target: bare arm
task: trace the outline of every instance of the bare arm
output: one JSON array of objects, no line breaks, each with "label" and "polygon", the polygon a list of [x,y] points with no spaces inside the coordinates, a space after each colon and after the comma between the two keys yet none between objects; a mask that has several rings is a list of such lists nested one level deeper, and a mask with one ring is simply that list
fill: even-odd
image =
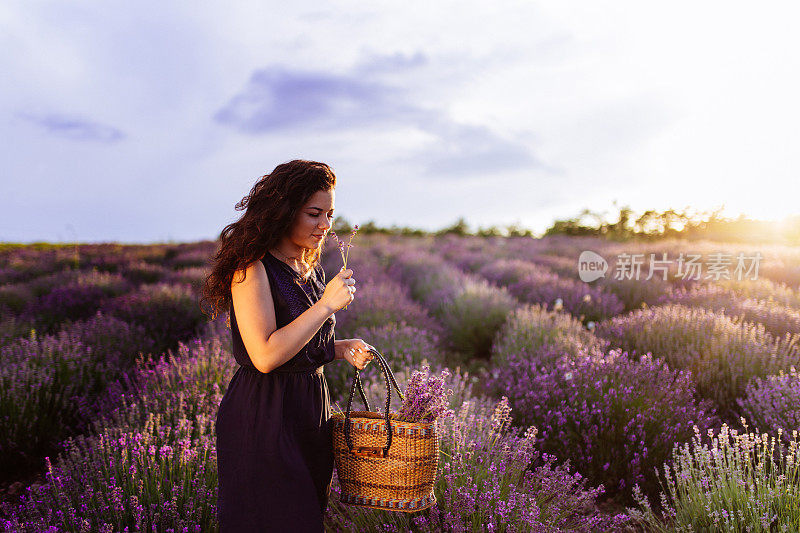
[{"label": "bare arm", "polygon": [[334,311],[322,298],[283,328],[277,329],[275,310],[269,281],[263,263],[256,261],[247,266],[245,279],[242,281],[241,271],[235,273],[231,288],[233,306],[242,340],[253,364],[260,372],[267,373],[289,360],[305,346]]}]

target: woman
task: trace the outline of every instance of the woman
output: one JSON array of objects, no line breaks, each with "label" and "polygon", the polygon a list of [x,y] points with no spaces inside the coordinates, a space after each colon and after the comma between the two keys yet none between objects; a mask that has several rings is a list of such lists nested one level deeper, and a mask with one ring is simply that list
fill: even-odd
[{"label": "woman", "polygon": [[336,359],[344,359],[361,371],[372,358],[371,347],[360,339],[334,340],[335,313],[353,301],[356,288],[351,269],[342,269],[328,284],[319,262],[323,242],[332,224],[336,176],[327,164],[312,161],[296,160],[276,166],[273,172],[261,178],[235,209],[247,209],[241,218],[223,229],[214,267],[206,283],[203,300],[211,300],[217,310],[229,309],[233,356],[239,365],[219,406],[216,429],[219,482],[218,515],[221,532],[321,532],[329,495],[334,459],[329,423],[330,397],[322,366]]}]

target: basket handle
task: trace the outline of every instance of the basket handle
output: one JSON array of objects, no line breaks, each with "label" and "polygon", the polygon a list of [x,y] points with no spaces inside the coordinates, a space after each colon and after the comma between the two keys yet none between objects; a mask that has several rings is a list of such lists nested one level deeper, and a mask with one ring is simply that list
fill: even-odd
[{"label": "basket handle", "polygon": [[384,448],[374,447],[359,447],[359,449],[354,451],[352,442],[351,431],[351,407],[354,394],[357,386],[368,412],[370,409],[363,388],[360,377],[359,370],[355,368],[355,376],[348,399],[347,408],[344,424],[345,436],[349,451],[356,455],[376,457],[384,457],[388,456],[388,451],[391,445],[392,434],[392,430],[389,418],[391,413],[389,411],[391,399],[391,387],[393,385],[402,401],[404,397],[390,368],[384,357],[375,349],[367,350],[375,355],[383,371],[387,389],[385,416],[387,431],[387,443]]}]

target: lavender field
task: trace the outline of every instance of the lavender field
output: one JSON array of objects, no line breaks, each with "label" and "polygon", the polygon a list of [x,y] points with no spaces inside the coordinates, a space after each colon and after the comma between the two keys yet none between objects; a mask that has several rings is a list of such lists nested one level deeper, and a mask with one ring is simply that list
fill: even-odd
[{"label": "lavender field", "polygon": [[[359,289],[352,305],[336,313],[336,338],[363,338],[387,358],[401,387],[423,364],[446,375],[454,415],[439,421],[441,449],[435,506],[409,515],[341,505],[335,471],[326,530],[393,532],[800,531],[800,472],[797,433],[800,425],[800,252],[797,248],[693,242],[616,243],[592,238],[406,237],[367,234],[359,236],[347,259]],[[200,293],[216,244],[206,242],[177,245],[0,246],[0,523],[6,531],[191,532],[216,531],[217,474],[214,425],[218,405],[236,368],[224,315],[211,323],[199,308]],[[685,253],[719,256],[740,254],[762,254],[757,271],[741,279],[703,270],[697,280],[683,275],[672,262],[664,275],[615,276],[628,253],[674,259]],[[338,359],[324,369],[336,411],[344,409],[354,374],[353,366]],[[609,260],[606,275],[588,283],[579,277],[578,257],[588,249]],[[368,365],[361,376],[372,408],[385,402],[385,386],[376,365]],[[322,263],[330,279],[342,265],[335,246],[325,252]]]}]

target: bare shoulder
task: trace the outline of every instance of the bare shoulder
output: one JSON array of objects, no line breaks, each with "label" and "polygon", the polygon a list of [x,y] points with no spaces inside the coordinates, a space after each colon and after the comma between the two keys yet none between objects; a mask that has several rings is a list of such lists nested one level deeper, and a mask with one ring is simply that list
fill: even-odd
[{"label": "bare shoulder", "polygon": [[255,260],[248,264],[246,268],[241,268],[235,271],[232,281],[232,290],[236,290],[235,288],[243,284],[251,285],[255,283],[263,282],[267,281],[267,277],[265,268],[261,260]]},{"label": "bare shoulder", "polygon": [[[270,284],[265,267],[259,259],[248,264],[246,268],[241,268],[234,273],[231,286],[231,293],[238,319],[241,307],[242,313],[251,313],[255,311],[257,315],[264,316],[272,309],[272,297]],[[256,306],[261,308],[262,310],[253,310]]]}]

